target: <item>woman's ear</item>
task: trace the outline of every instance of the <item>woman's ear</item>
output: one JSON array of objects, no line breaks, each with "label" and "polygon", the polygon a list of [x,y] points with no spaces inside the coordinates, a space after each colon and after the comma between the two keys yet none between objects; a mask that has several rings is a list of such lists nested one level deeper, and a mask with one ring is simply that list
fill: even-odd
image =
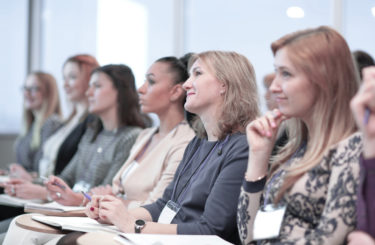
[{"label": "woman's ear", "polygon": [[226,91],[226,85],[223,83],[221,84],[220,95],[224,95]]},{"label": "woman's ear", "polygon": [[185,90],[183,89],[182,84],[177,84],[173,86],[170,92],[170,101],[174,102],[180,100],[183,96],[185,94]]}]

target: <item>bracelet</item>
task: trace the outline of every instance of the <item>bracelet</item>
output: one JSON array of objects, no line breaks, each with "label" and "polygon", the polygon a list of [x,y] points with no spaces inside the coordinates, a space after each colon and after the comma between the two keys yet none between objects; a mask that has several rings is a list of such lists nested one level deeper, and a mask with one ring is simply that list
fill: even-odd
[{"label": "bracelet", "polygon": [[80,205],[80,207],[81,207],[85,206],[86,202],[86,197],[83,195],[82,194],[83,198],[82,201]]},{"label": "bracelet", "polygon": [[261,176],[254,180],[249,180],[247,177],[247,171],[245,174],[245,180],[248,182],[256,182],[261,180],[267,176],[267,174],[265,174]]}]

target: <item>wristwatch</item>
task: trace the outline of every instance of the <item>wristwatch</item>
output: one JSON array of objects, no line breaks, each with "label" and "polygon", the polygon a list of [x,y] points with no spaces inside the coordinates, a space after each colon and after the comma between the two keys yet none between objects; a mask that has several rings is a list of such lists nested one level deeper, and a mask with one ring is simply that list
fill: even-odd
[{"label": "wristwatch", "polygon": [[138,219],[140,220],[136,220],[135,223],[135,228],[134,226],[135,230],[135,233],[141,233],[141,231],[145,226],[146,222],[144,220]]}]

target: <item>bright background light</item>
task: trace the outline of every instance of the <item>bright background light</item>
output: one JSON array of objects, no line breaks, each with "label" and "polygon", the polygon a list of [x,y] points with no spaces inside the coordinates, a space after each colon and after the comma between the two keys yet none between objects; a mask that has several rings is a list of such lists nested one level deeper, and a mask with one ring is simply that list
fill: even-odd
[{"label": "bright background light", "polygon": [[293,6],[287,9],[286,13],[289,18],[303,18],[304,16],[304,11],[301,7]]},{"label": "bright background light", "polygon": [[371,8],[372,15],[375,17],[375,6]]}]

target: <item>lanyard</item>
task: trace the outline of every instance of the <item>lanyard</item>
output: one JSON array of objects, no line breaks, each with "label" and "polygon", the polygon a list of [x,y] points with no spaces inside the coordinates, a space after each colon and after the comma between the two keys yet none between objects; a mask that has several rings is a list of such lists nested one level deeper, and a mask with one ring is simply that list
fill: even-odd
[{"label": "lanyard", "polygon": [[[190,176],[187,181],[183,186],[178,194],[176,194],[178,184],[182,175],[184,175],[185,172],[188,166],[190,166],[194,157],[199,150],[201,146],[201,144],[197,147],[194,153],[187,163],[183,168],[177,178],[174,187],[171,198],[172,196],[176,202],[180,199],[181,202],[187,191],[191,186],[193,176],[197,173],[197,177],[200,174],[204,164],[208,159],[210,155],[213,153],[218,146],[219,148],[218,154],[221,155],[223,146],[226,144],[229,138],[229,134],[227,136],[223,142],[216,142],[215,144],[206,155],[199,164],[194,170]],[[182,197],[181,194],[185,194]]]}]

